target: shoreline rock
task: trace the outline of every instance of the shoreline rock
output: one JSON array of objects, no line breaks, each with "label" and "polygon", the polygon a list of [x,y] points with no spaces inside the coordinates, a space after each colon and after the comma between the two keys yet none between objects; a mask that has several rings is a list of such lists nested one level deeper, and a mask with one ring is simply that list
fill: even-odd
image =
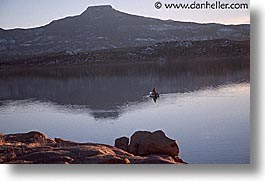
[{"label": "shoreline rock", "polygon": [[115,139],[115,145],[114,146],[128,152],[129,150],[129,138],[124,136],[125,137],[122,137]]},{"label": "shoreline rock", "polygon": [[[105,145],[106,144],[86,143],[79,143],[59,138],[50,139],[44,134],[36,131],[32,131],[27,133],[7,134],[0,134],[0,163],[23,164],[181,164],[185,163],[178,155],[179,151],[176,142],[166,137],[162,131],[149,132],[143,131],[136,131],[131,138],[130,145],[129,144],[129,138],[125,137],[122,137],[115,140],[115,146]],[[140,152],[136,152],[133,148],[139,142]],[[144,134],[148,134],[145,139],[139,141],[136,137],[140,138]],[[168,148],[168,144],[171,143],[175,142],[174,147]],[[162,140],[166,140],[166,142],[162,144]],[[158,140],[157,144],[154,138]],[[131,149],[133,153],[130,153]]]},{"label": "shoreline rock", "polygon": [[173,157],[178,156],[179,152],[179,149],[177,144],[176,141],[171,139],[167,137],[163,131],[159,130],[154,132],[142,131],[136,131],[131,137],[131,139],[129,147],[129,152],[138,155],[161,154],[163,154],[168,155]]}]

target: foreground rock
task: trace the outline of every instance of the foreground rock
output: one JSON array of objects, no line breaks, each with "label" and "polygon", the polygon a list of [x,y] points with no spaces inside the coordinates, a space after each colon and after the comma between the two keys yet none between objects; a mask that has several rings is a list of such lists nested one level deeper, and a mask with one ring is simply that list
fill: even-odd
[{"label": "foreground rock", "polygon": [[129,143],[129,138],[125,137],[119,137],[121,138],[117,138],[115,141],[115,145],[114,146],[123,150],[128,151],[129,149],[128,145]]},{"label": "foreground rock", "polygon": [[[176,162],[180,162],[184,163],[184,161],[183,160],[179,158],[179,148],[175,140],[168,138],[163,131],[159,130],[154,132],[144,131],[137,131],[131,136],[129,145],[129,138],[125,137],[122,137],[115,140],[115,147],[122,149],[131,153],[135,155],[142,156],[159,155],[163,155],[166,160],[172,160]],[[153,157],[151,158],[155,158],[157,157]]]},{"label": "foreground rock", "polygon": [[[77,143],[59,138],[49,139],[45,134],[33,131],[28,133],[10,134],[6,135],[0,134],[0,163],[27,163],[50,164],[131,164],[175,164],[186,163],[178,158],[178,148],[174,144],[175,152],[168,148],[168,143],[172,144],[173,140],[169,140],[162,137],[166,135],[161,131],[150,133],[151,137],[147,137],[140,141],[139,148],[140,152],[133,151],[134,154],[124,150],[129,150],[133,148],[128,145],[129,139],[125,137],[116,140],[115,144],[119,145],[122,149],[109,145],[90,143]],[[130,145],[137,145],[142,134],[146,132],[137,132],[132,136]],[[154,143],[156,138],[158,138],[158,142]],[[144,140],[149,141],[145,145]],[[166,140],[165,144],[162,142]],[[165,149],[161,148],[165,146]]]},{"label": "foreground rock", "polygon": [[129,147],[129,152],[130,152],[136,155],[140,155],[159,154],[163,154],[168,155],[173,157],[178,156],[179,153],[179,149],[177,144],[176,141],[171,139],[166,136],[164,132],[160,131],[156,131],[152,133],[151,132],[143,131],[137,131],[132,135],[131,140]]}]

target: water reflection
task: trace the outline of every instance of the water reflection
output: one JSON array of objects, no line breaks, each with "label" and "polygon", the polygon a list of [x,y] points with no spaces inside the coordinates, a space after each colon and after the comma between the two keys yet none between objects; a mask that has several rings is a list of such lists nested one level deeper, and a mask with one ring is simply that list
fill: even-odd
[{"label": "water reflection", "polygon": [[154,86],[161,94],[191,92],[206,87],[213,87],[230,83],[249,82],[249,59],[241,57],[237,59],[233,58],[227,59],[197,60],[196,61],[185,59],[161,64],[157,63],[130,64],[110,65],[105,64],[66,68],[54,68],[36,69],[29,71],[20,70],[9,72],[2,72],[0,80],[0,101],[11,100],[21,100],[34,99],[44,101],[53,102],[60,105],[71,105],[84,106],[91,110],[90,114],[97,119],[117,119],[124,110],[120,108],[130,103],[141,102],[145,101],[148,94]]},{"label": "water reflection", "polygon": [[104,143],[114,145],[114,139],[121,136],[129,136],[137,130],[145,130],[154,131],[161,128],[168,136],[177,140],[179,144],[181,158],[190,163],[250,163],[250,156],[249,141],[250,111],[249,92],[250,86],[247,82],[239,84],[231,84],[220,86],[213,88],[207,88],[196,91],[185,93],[178,93],[162,94],[159,100],[156,104],[147,96],[143,102],[128,103],[120,108],[122,113],[118,119],[100,119],[100,121],[91,116],[94,110],[90,110],[87,106],[69,105],[60,105],[49,102],[34,100],[4,101],[3,106],[0,106],[0,132],[9,133],[25,132],[31,130],[38,130],[44,132],[51,137],[61,137],[67,139],[83,142],[87,142]]}]

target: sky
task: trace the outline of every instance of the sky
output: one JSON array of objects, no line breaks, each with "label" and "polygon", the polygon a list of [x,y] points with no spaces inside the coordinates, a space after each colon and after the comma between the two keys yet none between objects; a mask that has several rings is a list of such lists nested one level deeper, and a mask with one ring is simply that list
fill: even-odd
[{"label": "sky", "polygon": [[[86,0],[0,0],[0,28],[6,29],[21,28],[29,28],[42,26],[47,24],[54,20],[70,16],[78,15],[85,11],[88,6],[101,5],[112,5],[113,8],[126,13],[162,19],[170,19],[178,21],[205,23],[239,24],[249,24],[250,20],[249,11],[250,7],[248,9],[226,10],[193,10],[167,9],[163,7],[160,9],[156,9],[154,5],[158,0]],[[159,0],[162,4],[167,3],[193,3],[194,0]],[[249,0],[219,0],[220,2],[225,3],[247,3],[249,7],[250,5]],[[205,2],[206,0],[195,0],[196,3]],[[207,0],[210,3],[214,2],[218,0]]]}]

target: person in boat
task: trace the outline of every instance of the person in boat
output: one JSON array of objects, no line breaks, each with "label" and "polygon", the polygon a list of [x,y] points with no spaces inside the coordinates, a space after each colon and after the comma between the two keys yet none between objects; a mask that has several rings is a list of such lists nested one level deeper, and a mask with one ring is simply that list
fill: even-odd
[{"label": "person in boat", "polygon": [[154,95],[158,94],[157,93],[155,88],[153,88],[152,93]]},{"label": "person in boat", "polygon": [[150,91],[150,97],[152,97],[154,101],[155,103],[156,101],[159,96],[158,92],[157,94],[155,87],[152,91],[151,93]]},{"label": "person in boat", "polygon": [[152,96],[159,97],[159,95],[156,91],[156,88],[153,88],[152,92],[150,92],[151,97]]}]

